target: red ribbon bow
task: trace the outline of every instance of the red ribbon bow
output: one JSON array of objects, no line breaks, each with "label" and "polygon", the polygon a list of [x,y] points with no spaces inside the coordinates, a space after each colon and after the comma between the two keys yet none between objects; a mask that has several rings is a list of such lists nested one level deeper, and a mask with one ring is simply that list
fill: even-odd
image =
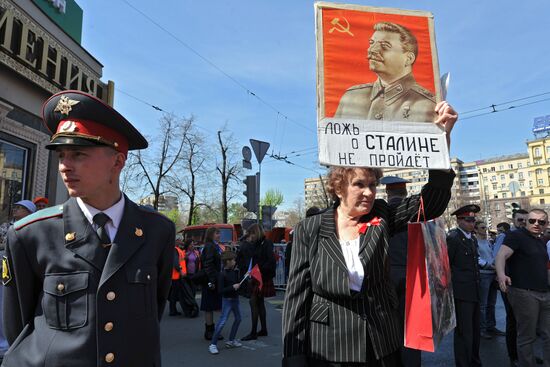
[{"label": "red ribbon bow", "polygon": [[381,222],[380,218],[378,217],[373,217],[369,222],[365,223],[362,224],[359,229],[359,233],[361,234],[365,234],[367,229],[367,227],[374,226],[379,226]]}]

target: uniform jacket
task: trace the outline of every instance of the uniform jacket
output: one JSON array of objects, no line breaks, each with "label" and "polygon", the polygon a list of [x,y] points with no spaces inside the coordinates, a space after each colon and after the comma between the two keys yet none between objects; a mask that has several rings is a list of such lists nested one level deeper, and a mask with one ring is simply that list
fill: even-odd
[{"label": "uniform jacket", "polygon": [[454,228],[448,233],[447,240],[449,262],[451,269],[453,289],[454,297],[459,300],[474,302],[479,302],[479,271],[478,264],[477,241],[473,235],[469,241],[460,229]]},{"label": "uniform jacket", "polygon": [[[419,194],[404,199],[398,207],[390,208],[384,200],[376,200],[370,213],[362,218],[361,222],[367,222],[376,217],[380,218],[380,224],[367,227],[366,233],[360,236],[360,249],[359,256],[364,269],[364,281],[360,292],[350,292],[348,271],[337,235],[333,208],[300,222],[295,229],[289,278],[286,291],[283,312],[283,335],[284,341],[283,366],[308,366],[307,358],[339,362],[366,362],[366,344],[371,342],[376,358],[380,358],[398,350],[403,331],[399,328],[396,314],[397,300],[394,288],[389,279],[388,239],[394,230],[416,217],[419,205]],[[452,172],[430,171],[430,179],[422,190],[427,218],[437,217],[443,213],[450,198],[450,189],[454,175]]]},{"label": "uniform jacket", "polygon": [[334,117],[352,118],[372,120],[406,121],[419,122],[434,122],[436,101],[434,97],[429,91],[417,84],[412,73],[403,77],[391,85],[384,88],[379,78],[373,83],[364,84],[353,86],[346,91],[340,100],[337,110]]},{"label": "uniform jacket", "polygon": [[103,248],[97,234],[80,209],[75,199],[71,198],[63,205],[46,209],[24,219],[24,224],[16,223],[8,233],[7,257],[11,279],[6,282],[3,312],[5,332],[11,346],[3,362],[3,367],[57,367],[128,366],[141,367],[160,366],[159,322],[170,287],[175,235],[175,225],[166,218],[137,205],[126,198],[124,212],[115,238],[109,249]]}]

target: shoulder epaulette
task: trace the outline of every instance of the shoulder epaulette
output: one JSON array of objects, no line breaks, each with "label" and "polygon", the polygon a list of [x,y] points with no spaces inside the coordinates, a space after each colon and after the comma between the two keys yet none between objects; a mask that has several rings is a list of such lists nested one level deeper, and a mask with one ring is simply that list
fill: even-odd
[{"label": "shoulder epaulette", "polygon": [[18,230],[32,223],[44,220],[49,218],[63,216],[63,205],[56,205],[58,206],[49,207],[38,211],[21,219],[14,223],[15,230]]},{"label": "shoulder epaulette", "polygon": [[373,87],[373,83],[365,83],[367,84],[363,84],[355,85],[347,89],[347,91],[355,90],[360,89],[371,88]]},{"label": "shoulder epaulette", "polygon": [[436,101],[434,95],[428,90],[417,84],[414,85],[410,87],[411,90],[416,92],[424,97],[428,98],[429,99],[435,103]]}]

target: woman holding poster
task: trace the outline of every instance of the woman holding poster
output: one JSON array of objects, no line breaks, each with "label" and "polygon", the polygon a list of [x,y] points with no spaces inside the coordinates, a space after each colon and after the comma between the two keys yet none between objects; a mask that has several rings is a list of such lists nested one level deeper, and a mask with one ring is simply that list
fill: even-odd
[{"label": "woman holding poster", "polygon": [[[376,189],[383,172],[379,168],[359,167],[355,168],[332,166],[328,179],[328,190],[335,201],[334,206],[323,213],[306,219],[298,224],[294,231],[293,250],[283,312],[283,366],[351,366],[357,364],[363,366],[399,366],[399,348],[402,344],[403,332],[398,325],[396,313],[397,298],[389,277],[388,241],[395,228],[399,228],[417,216],[421,196],[424,202],[426,220],[440,216],[446,208],[451,195],[451,188],[455,174],[451,171],[430,170],[428,183],[424,186],[420,195],[406,197],[397,208],[390,208],[385,200],[375,200]],[[444,101],[435,106],[436,121],[445,131],[448,139],[458,116],[451,106]]]}]

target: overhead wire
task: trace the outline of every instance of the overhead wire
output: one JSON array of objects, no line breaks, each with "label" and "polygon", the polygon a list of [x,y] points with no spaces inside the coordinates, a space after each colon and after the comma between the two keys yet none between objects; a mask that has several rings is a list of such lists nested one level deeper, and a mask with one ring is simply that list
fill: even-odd
[{"label": "overhead wire", "polygon": [[254,97],[263,104],[282,116],[287,120],[306,130],[314,132],[314,130],[307,126],[302,124],[297,121],[290,118],[277,109],[277,108],[256,93],[251,90],[245,85],[232,76],[206,57],[204,56],[188,44],[148,15],[136,7],[126,0],[121,0],[128,6],[141,15],[161,30],[167,34],[179,43],[206,63],[226,77],[239,87],[247,92],[246,93]]},{"label": "overhead wire", "polygon": [[[273,110],[277,115],[277,127],[279,122],[279,116],[282,116],[285,120],[284,122],[281,140],[284,140],[284,136],[286,128],[286,122],[289,121],[302,128],[312,132],[316,131],[287,116],[266,100],[224,70],[206,57],[154,19],[126,0],[120,0],[123,2],[177,42],[206,63],[230,80],[235,84],[242,89],[249,95],[255,98],[267,107]],[[461,120],[466,120],[482,116],[522,107],[550,100],[550,98],[547,98],[531,102],[521,104],[502,109],[497,109],[497,107],[550,94],[550,91],[498,103],[483,107],[459,113],[460,115],[464,115],[489,109],[492,110],[470,116],[461,117]],[[160,107],[150,103],[117,88],[118,91],[140,102],[145,104],[158,111],[167,112]],[[200,128],[211,133],[211,131],[196,124]]]}]

